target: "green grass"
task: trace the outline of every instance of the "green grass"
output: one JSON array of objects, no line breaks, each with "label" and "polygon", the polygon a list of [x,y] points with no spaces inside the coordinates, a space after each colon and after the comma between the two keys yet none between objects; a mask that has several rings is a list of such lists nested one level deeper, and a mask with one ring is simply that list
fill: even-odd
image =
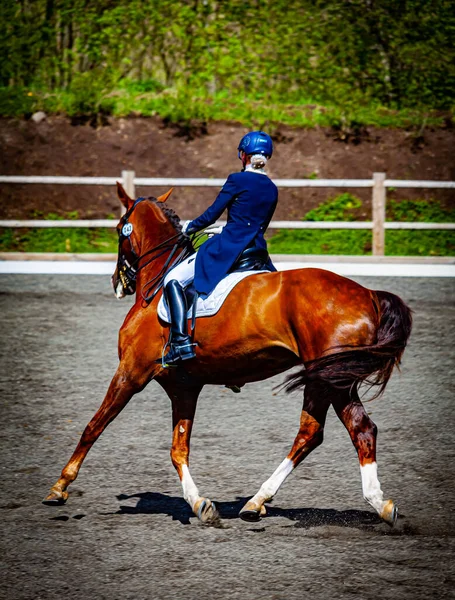
[{"label": "green grass", "polygon": [[[0,252],[70,252],[81,253],[88,252],[117,253],[118,241],[117,232],[113,229],[107,229],[99,228],[89,229],[85,227],[45,228],[4,228],[0,229]],[[77,218],[77,213],[68,213],[65,218]],[[51,214],[45,217],[55,221],[58,215]],[[42,218],[42,215],[35,214],[33,218]]]},{"label": "green grass", "polygon": [[[56,252],[79,253],[117,253],[118,245],[118,237],[115,229],[98,228],[0,228],[0,252]],[[63,220],[75,220],[79,219],[78,211],[71,211],[62,216],[52,212],[45,215],[42,211],[36,210],[31,215],[31,219],[45,219],[54,221]],[[114,215],[108,214],[107,219],[114,219]]]},{"label": "green grass", "polygon": [[[28,228],[0,228],[0,252],[64,252],[81,253],[88,252],[117,253],[118,237],[115,229],[78,227],[46,228],[42,227]],[[79,219],[79,214],[77,210],[67,212],[64,216],[53,213],[44,214],[39,210],[34,210],[31,216],[32,219],[46,219],[50,221],[75,220]],[[106,218],[115,220],[114,215],[109,214]]]},{"label": "green grass", "polygon": [[[268,240],[269,252],[277,254],[324,254],[369,255],[372,250],[372,233],[368,230],[328,230],[281,230]],[[388,230],[385,235],[386,248],[385,253],[392,256],[455,256],[455,232],[445,230]],[[401,201],[389,200],[387,204],[387,221],[439,222],[455,222],[455,209],[444,209],[438,202],[430,200],[409,200]],[[307,214],[304,220],[323,221],[355,221],[355,214],[362,205],[361,200],[349,193],[345,193],[329,200]]]},{"label": "green grass", "polygon": [[152,81],[148,86],[127,81],[121,88],[110,90],[91,84],[77,86],[71,90],[46,90],[34,88],[0,88],[0,115],[7,117],[22,117],[41,109],[49,114],[64,114],[70,116],[86,115],[90,116],[111,115],[118,117],[133,116],[158,116],[173,122],[182,122],[220,120],[234,121],[249,127],[267,127],[271,130],[280,124],[301,127],[336,127],[344,130],[365,126],[405,128],[419,128],[425,126],[441,126],[444,120],[440,112],[429,110],[394,110],[378,105],[363,106],[357,103],[328,106],[322,106],[310,98],[300,100],[298,104],[289,104],[278,98],[245,97],[244,93],[239,94],[222,91],[210,97],[204,90],[163,89]]},{"label": "green grass", "polygon": [[[117,233],[112,229],[64,228],[55,228],[13,229],[5,228],[0,230],[0,252],[59,252],[86,253],[90,252],[117,253]],[[268,242],[269,252],[276,254],[330,254],[363,255],[371,254],[372,242],[372,235],[370,230],[329,230],[282,230],[271,236]],[[386,254],[401,256],[455,256],[455,231],[439,230],[391,230],[386,232]],[[438,202],[430,200],[407,200],[399,202],[391,199],[387,205],[387,220],[393,221],[440,222],[455,222],[455,209],[445,209]],[[323,203],[307,213],[304,220],[323,221],[354,221],[362,205],[361,200],[349,193],[344,193]],[[77,212],[67,214],[65,218],[78,218]],[[42,218],[43,214],[35,213],[34,218]],[[46,217],[56,219],[57,215],[51,214]]]},{"label": "green grass", "polygon": [[18,229],[2,228],[0,232],[0,252],[43,252],[98,253],[117,253],[118,245],[118,238],[115,230],[98,228],[94,229],[82,228],[48,228]]},{"label": "green grass", "polygon": [[[329,230],[282,230],[267,241],[270,254],[310,254],[333,255],[371,255],[372,243],[372,237],[371,232],[362,230]],[[386,232],[386,255],[393,256],[455,256],[455,235],[453,231],[428,231],[392,230]]]},{"label": "green grass", "polygon": [[281,230],[268,240],[268,245],[269,253],[274,254],[337,254],[356,255],[371,254],[371,234],[369,231],[355,230]]}]

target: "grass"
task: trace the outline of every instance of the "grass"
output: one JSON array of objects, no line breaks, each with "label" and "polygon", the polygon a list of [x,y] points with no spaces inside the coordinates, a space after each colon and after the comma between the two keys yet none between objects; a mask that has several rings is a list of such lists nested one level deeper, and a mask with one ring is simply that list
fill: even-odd
[{"label": "grass", "polygon": [[29,115],[38,110],[42,110],[49,114],[64,114],[70,116],[91,116],[112,115],[117,117],[134,116],[158,116],[173,122],[182,122],[220,120],[234,121],[249,127],[267,127],[271,130],[280,124],[301,127],[333,127],[344,130],[365,126],[405,128],[420,128],[424,125],[439,127],[445,122],[440,112],[429,110],[392,110],[379,105],[362,106],[358,103],[322,106],[310,98],[291,104],[276,98],[246,97],[242,94],[220,92],[209,97],[205,91],[178,89],[163,89],[156,85],[140,85],[126,81],[122,87],[111,91],[92,84],[77,87],[73,90],[49,90],[12,87],[0,88],[0,116],[21,117]]},{"label": "grass", "polygon": [[81,228],[59,228],[7,229],[0,229],[0,252],[46,252],[91,253],[95,252],[104,253],[117,253],[118,245],[118,238],[115,230],[99,228],[95,229]]},{"label": "grass", "polygon": [[[78,253],[117,253],[118,245],[118,237],[115,229],[99,228],[0,228],[0,252],[55,252]],[[80,217],[77,211],[72,211],[63,216],[52,213],[45,215],[40,211],[34,211],[32,218],[37,219],[46,219],[54,221],[63,220],[76,220]],[[113,218],[113,214],[106,217]]]},{"label": "grass", "polygon": [[[367,255],[372,253],[372,233],[368,230],[328,230],[281,230],[268,240],[269,252],[279,254],[326,254]],[[385,236],[386,247],[385,254],[392,256],[455,256],[455,232],[444,230],[387,230]],[[431,200],[409,200],[401,201],[389,200],[387,204],[387,221],[437,222],[455,222],[455,209],[444,209],[438,202]],[[362,206],[361,200],[349,193],[345,193],[329,200],[307,214],[304,220],[323,221],[355,221],[355,214]]]},{"label": "grass", "polygon": [[[270,254],[310,254],[333,255],[370,255],[372,251],[372,233],[367,230],[329,230],[282,230],[267,241]],[[389,256],[455,256],[455,235],[453,231],[431,231],[391,230],[385,234],[386,246],[385,254]]]},{"label": "grass", "polygon": [[[91,252],[110,253],[117,253],[117,233],[112,229],[64,228],[53,228],[15,229],[5,228],[0,230],[0,252],[60,252],[83,253]],[[276,254],[327,254],[366,255],[371,254],[372,234],[367,230],[282,230],[271,236],[268,242],[269,252]],[[395,256],[455,256],[455,232],[445,230],[388,230],[386,234],[386,255]],[[391,199],[387,205],[387,221],[439,222],[455,222],[455,209],[445,209],[435,200],[407,200],[399,202]],[[306,214],[304,220],[323,221],[354,221],[362,205],[361,200],[352,194],[344,193],[323,203]],[[67,213],[64,218],[78,218],[77,212]],[[51,214],[46,217],[56,220],[57,215]],[[35,217],[43,217],[36,213]]]}]

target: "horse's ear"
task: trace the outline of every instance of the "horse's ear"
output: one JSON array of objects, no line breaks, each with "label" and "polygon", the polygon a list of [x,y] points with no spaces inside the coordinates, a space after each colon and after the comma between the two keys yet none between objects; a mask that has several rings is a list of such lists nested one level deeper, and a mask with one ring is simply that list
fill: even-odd
[{"label": "horse's ear", "polygon": [[158,197],[157,196],[157,201],[160,202],[164,203],[169,197],[172,193],[174,189],[175,188],[170,188],[170,190],[164,194]]},{"label": "horse's ear", "polygon": [[134,201],[129,197],[127,193],[124,189],[122,185],[117,181],[116,183],[117,185],[117,191],[118,197],[126,209],[127,209],[127,211]]}]

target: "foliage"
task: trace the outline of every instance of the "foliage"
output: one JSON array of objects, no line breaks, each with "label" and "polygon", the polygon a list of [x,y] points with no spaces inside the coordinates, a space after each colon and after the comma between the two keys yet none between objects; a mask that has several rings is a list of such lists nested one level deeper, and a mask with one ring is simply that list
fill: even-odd
[{"label": "foliage", "polygon": [[[268,244],[270,253],[315,254],[341,254],[354,255],[371,254],[372,244],[371,232],[367,230],[329,230],[281,230],[270,238]],[[386,254],[404,256],[455,256],[455,236],[453,231],[441,230],[387,230],[386,235]],[[445,209],[435,200],[407,200],[401,201],[389,200],[387,204],[387,220],[392,221],[431,222],[455,222],[455,209]],[[350,194],[345,193],[331,199],[307,213],[304,220],[325,221],[353,221],[353,212],[361,207],[361,200]]]},{"label": "foliage", "polygon": [[364,230],[328,230],[281,230],[268,241],[268,249],[271,254],[337,254],[356,255],[371,254],[371,232]]},{"label": "foliage", "polygon": [[351,221],[355,220],[355,216],[354,211],[362,206],[361,200],[355,196],[349,193],[343,193],[338,196],[327,201],[321,204],[316,208],[309,211],[305,216],[305,220],[312,221]]},{"label": "foliage", "polygon": [[455,222],[455,208],[445,208],[438,202],[434,200],[403,200],[399,201],[390,199],[387,202],[387,221],[394,221],[429,222]]},{"label": "foliage", "polygon": [[0,251],[21,252],[60,252],[83,253],[97,252],[104,253],[117,253],[118,245],[118,239],[115,231],[106,229],[70,228],[36,228],[22,229],[0,229]]},{"label": "foliage", "polygon": [[[364,255],[371,254],[372,242],[371,232],[364,230],[332,230],[281,230],[269,240],[268,245],[270,254],[323,254],[346,255]],[[386,232],[386,255],[397,256],[455,256],[455,237],[453,231],[435,231],[391,230]]]},{"label": "foliage", "polygon": [[[118,248],[118,236],[114,229],[75,227],[77,228],[20,228],[16,229],[6,228],[0,229],[0,251],[5,252],[55,252],[88,253],[94,252],[107,253],[116,253]],[[35,210],[31,215],[31,219],[40,219],[56,221],[63,220],[76,220],[80,218],[78,211],[69,211],[62,215],[55,213],[44,214],[41,210]],[[111,214],[106,218],[116,220],[115,216]]]},{"label": "foliage", "polygon": [[[84,115],[112,115],[118,117],[133,116],[159,116],[171,122],[180,122],[219,120],[236,121],[248,127],[267,128],[271,131],[279,124],[302,127],[333,127],[340,128],[340,123],[346,123],[345,128],[351,127],[352,123],[383,127],[421,128],[423,118],[426,126],[441,126],[444,120],[441,114],[436,111],[426,111],[425,116],[418,110],[403,109],[399,111],[374,106],[359,108],[352,112],[347,122],[345,109],[337,106],[325,107],[312,104],[308,105],[296,106],[284,103],[278,98],[271,103],[270,99],[253,100],[247,103],[243,94],[233,92],[229,97],[222,91],[209,99],[202,97],[190,97],[187,91],[172,93],[160,91],[137,93],[137,84],[127,83],[121,88],[108,93],[96,85],[85,89],[81,84],[68,90],[57,90],[53,92],[24,88],[0,88],[0,115],[17,117],[30,116],[34,111],[42,110],[49,114],[54,113],[62,113],[72,117]],[[317,178],[318,175],[310,174],[309,178]],[[152,86],[154,82],[143,82]]]},{"label": "foliage", "polygon": [[[115,231],[110,229],[66,228],[6,229],[0,229],[0,251],[49,252],[67,252],[78,253],[91,252],[116,253],[118,239]],[[358,255],[371,253],[371,232],[367,230],[281,230],[269,239],[268,244],[270,253],[281,254],[335,254]],[[386,255],[451,256],[455,255],[455,237],[453,231],[386,230]],[[440,222],[455,222],[455,209],[444,209],[438,202],[431,200],[406,200],[401,202],[390,200],[388,204],[388,220]],[[350,194],[344,193],[324,203],[307,213],[305,220],[332,221],[352,221],[356,211],[361,208],[361,200]],[[32,218],[67,219],[79,219],[77,212],[67,213],[64,217],[51,213],[46,216],[37,211]]]},{"label": "foliage", "polygon": [[102,112],[123,115],[133,112],[145,115],[158,114],[174,121],[196,119],[233,119],[260,126],[279,122],[297,125],[332,125],[343,128],[358,124],[410,126],[441,123],[441,115],[432,110],[452,111],[455,92],[455,50],[453,44],[455,17],[451,0],[409,0],[400,3],[395,0],[330,0],[326,2],[310,0],[203,0],[20,0],[3,0],[0,4],[0,18],[4,26],[0,31],[0,115],[21,115],[40,109],[73,115]]},{"label": "foliage", "polygon": [[430,230],[422,231],[412,230],[408,231],[404,230],[392,230],[386,232],[386,255],[405,256],[455,256],[455,237],[453,231],[446,231]]}]

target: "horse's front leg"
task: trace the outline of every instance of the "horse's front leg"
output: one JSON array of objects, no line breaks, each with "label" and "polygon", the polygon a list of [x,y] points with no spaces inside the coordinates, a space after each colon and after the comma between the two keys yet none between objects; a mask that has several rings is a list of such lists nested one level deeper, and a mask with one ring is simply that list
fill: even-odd
[{"label": "horse's front leg", "polygon": [[356,392],[352,390],[351,397],[348,392],[341,393],[332,403],[338,416],[348,431],[358,454],[361,474],[363,495],[365,500],[374,508],[382,519],[391,526],[395,524],[398,515],[398,511],[392,500],[384,500],[383,495],[377,473],[376,450],[377,427],[367,414],[363,405]]},{"label": "horse's front leg", "polygon": [[202,386],[187,387],[174,385],[166,385],[165,389],[172,402],[173,430],[173,435],[171,451],[171,459],[181,481],[184,499],[188,502],[194,513],[203,523],[213,525],[219,521],[219,516],[214,503],[210,500],[201,496],[189,470],[189,463],[190,441],[197,402]]},{"label": "horse's front leg", "polygon": [[48,495],[42,502],[48,505],[64,504],[68,497],[67,488],[76,478],[86,456],[92,446],[110,422],[112,422],[126,405],[133,395],[144,387],[146,380],[141,383],[135,380],[127,370],[120,364],[115,375],[112,380],[107,393],[100,407],[83,432],[79,442],[72,456],[62,471],[61,476],[52,487]]},{"label": "horse's front leg", "polygon": [[303,409],[301,414],[299,431],[290,452],[268,480],[264,482],[259,490],[240,511],[239,516],[245,521],[257,521],[266,514],[264,503],[271,500],[289,475],[312,450],[322,443],[323,437],[323,430],[330,401],[328,390],[324,385],[315,382],[307,385],[305,389]]}]

